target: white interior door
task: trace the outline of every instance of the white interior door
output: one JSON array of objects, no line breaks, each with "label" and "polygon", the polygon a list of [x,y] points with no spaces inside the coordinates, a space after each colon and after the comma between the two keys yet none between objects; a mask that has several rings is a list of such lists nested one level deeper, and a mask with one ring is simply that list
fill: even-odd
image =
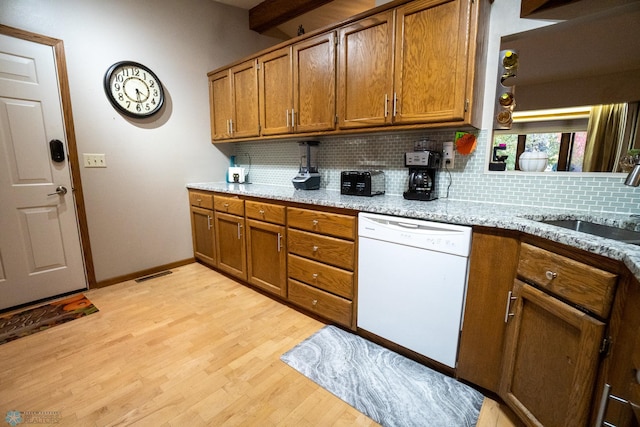
[{"label": "white interior door", "polygon": [[[0,34],[0,309],[14,306],[85,288],[87,284],[70,172],[54,51],[52,47]],[[48,142],[54,139],[64,143],[65,160],[61,162],[52,161]],[[65,195],[55,190],[62,187],[68,190]]]}]

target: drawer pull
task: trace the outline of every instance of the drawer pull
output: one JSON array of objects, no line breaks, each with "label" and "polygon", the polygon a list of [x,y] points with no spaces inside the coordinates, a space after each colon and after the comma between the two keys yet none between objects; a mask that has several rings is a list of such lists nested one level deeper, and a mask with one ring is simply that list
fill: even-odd
[{"label": "drawer pull", "polygon": [[201,198],[197,198],[196,200],[198,203],[199,205],[201,203],[202,199]]},{"label": "drawer pull", "polygon": [[556,278],[557,277],[557,273],[552,271],[546,271],[545,275],[548,280],[552,280]]},{"label": "drawer pull", "polygon": [[259,212],[259,214],[263,216],[265,215],[265,211],[262,209],[260,209]]},{"label": "drawer pull", "polygon": [[313,226],[317,226],[319,222],[317,219],[314,219],[312,222]]},{"label": "drawer pull", "polygon": [[319,249],[319,247],[318,246],[314,246],[313,245],[312,250],[314,253],[318,251]]},{"label": "drawer pull", "polygon": [[313,279],[317,281],[318,275],[318,273],[313,273],[312,276]]},{"label": "drawer pull", "polygon": [[229,206],[229,203],[225,203],[222,205],[226,208],[230,207]]},{"label": "drawer pull", "polygon": [[318,301],[319,300],[315,299],[312,301],[312,305],[315,306],[317,305]]},{"label": "drawer pull", "polygon": [[513,317],[515,314],[510,312],[510,309],[511,303],[517,299],[517,297],[514,297],[512,291],[508,291],[508,297],[506,307],[504,322],[508,324],[509,317]]}]

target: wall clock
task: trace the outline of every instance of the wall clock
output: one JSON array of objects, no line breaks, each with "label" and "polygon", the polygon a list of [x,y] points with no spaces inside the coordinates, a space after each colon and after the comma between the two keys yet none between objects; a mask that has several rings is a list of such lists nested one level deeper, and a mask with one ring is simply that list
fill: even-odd
[{"label": "wall clock", "polygon": [[138,118],[152,116],[160,110],[164,102],[164,92],[161,82],[149,68],[136,62],[128,61],[114,63],[107,71],[104,78],[104,88],[108,99],[117,110],[128,116]]}]

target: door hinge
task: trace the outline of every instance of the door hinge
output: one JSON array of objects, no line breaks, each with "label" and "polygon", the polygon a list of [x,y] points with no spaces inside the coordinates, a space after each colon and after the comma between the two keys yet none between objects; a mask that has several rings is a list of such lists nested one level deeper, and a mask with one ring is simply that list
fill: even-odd
[{"label": "door hinge", "polygon": [[608,355],[611,347],[611,341],[612,341],[611,337],[605,337],[602,342],[600,347],[599,352],[601,355],[606,356]]}]

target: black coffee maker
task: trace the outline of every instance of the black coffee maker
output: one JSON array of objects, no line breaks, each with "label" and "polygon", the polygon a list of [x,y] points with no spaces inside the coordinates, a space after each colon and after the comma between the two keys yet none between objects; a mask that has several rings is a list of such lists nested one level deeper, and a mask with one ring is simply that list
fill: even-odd
[{"label": "black coffee maker", "polygon": [[409,177],[408,190],[403,193],[404,199],[429,201],[437,199],[436,183],[437,181],[437,173],[441,163],[441,153],[434,151],[415,151],[415,152],[405,152],[405,164],[409,169]]}]

